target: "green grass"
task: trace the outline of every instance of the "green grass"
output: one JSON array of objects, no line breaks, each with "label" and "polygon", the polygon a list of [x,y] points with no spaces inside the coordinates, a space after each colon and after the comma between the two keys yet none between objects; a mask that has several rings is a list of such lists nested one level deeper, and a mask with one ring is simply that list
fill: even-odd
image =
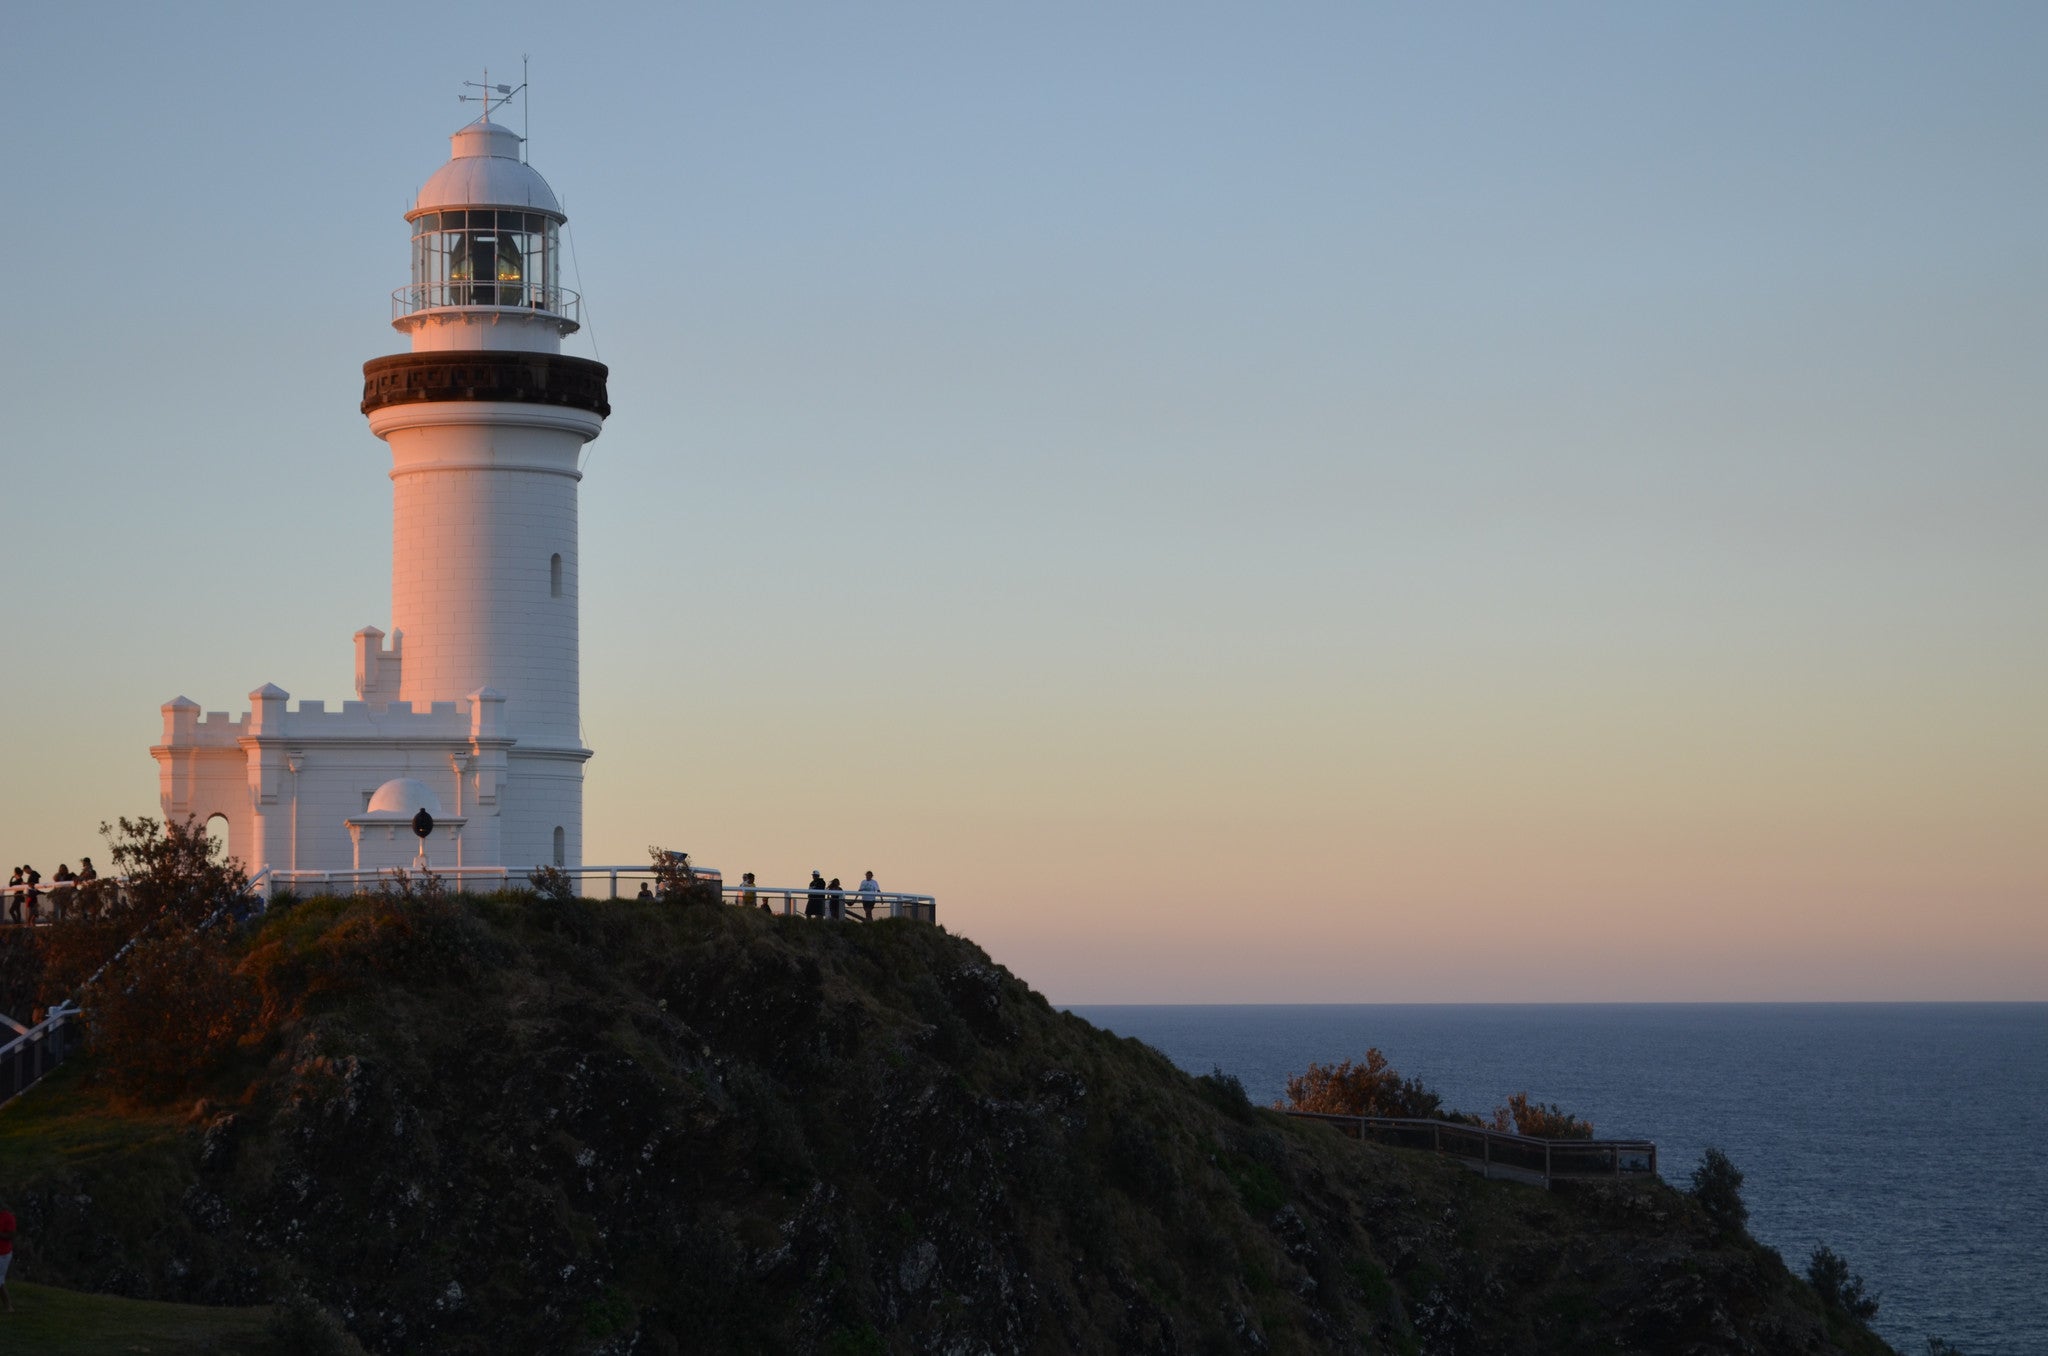
[{"label": "green grass", "polygon": [[39,1356],[124,1356],[128,1353],[146,1353],[150,1356],[197,1356],[201,1353],[242,1353],[262,1350],[264,1334],[274,1312],[268,1308],[217,1308],[135,1300],[66,1290],[14,1281],[7,1288],[16,1309],[12,1314],[0,1312],[0,1349],[35,1353]]},{"label": "green grass", "polygon": [[183,1111],[139,1111],[115,1106],[103,1091],[86,1085],[81,1076],[86,1060],[79,1056],[54,1072],[0,1110],[0,1164],[17,1180],[70,1162],[132,1152],[153,1144],[170,1144],[178,1138],[185,1118]]}]

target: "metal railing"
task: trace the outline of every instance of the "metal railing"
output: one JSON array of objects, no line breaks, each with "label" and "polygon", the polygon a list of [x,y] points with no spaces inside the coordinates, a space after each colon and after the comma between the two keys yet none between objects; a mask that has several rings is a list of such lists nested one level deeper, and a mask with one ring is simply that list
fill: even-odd
[{"label": "metal railing", "polygon": [[580,327],[580,295],[571,289],[518,282],[464,281],[408,284],[392,292],[392,317],[394,321],[426,311],[444,309],[494,309],[525,313],[539,312]]},{"label": "metal railing", "polygon": [[31,1028],[0,1014],[0,1028],[11,1028],[16,1034],[0,1047],[0,1104],[6,1103],[60,1065],[76,1046],[79,1040],[72,1021],[79,1016],[78,1008],[66,1001],[50,1011],[41,1022]]},{"label": "metal railing", "polygon": [[36,885],[0,885],[0,926],[14,925],[13,908],[18,901],[24,914],[19,923],[46,926],[76,910],[92,913],[117,901],[123,888],[122,879],[113,877],[95,877],[84,881],[46,881]]},{"label": "metal railing", "polygon": [[936,900],[933,896],[894,892],[863,894],[857,890],[816,890],[804,888],[765,887],[741,884],[721,887],[722,902],[745,907],[759,908],[785,916],[799,915],[864,922],[887,918],[905,918],[932,923],[936,923]]},{"label": "metal railing", "polygon": [[1327,1122],[1349,1136],[1399,1147],[1429,1150],[1455,1159],[1487,1176],[1550,1186],[1557,1180],[1656,1178],[1658,1149],[1652,1141],[1544,1139],[1443,1120],[1346,1115],[1282,1109],[1290,1117]]},{"label": "metal railing", "polygon": [[[725,882],[717,869],[692,868],[698,883],[717,885],[722,902],[735,906],[761,908],[785,916],[818,916],[863,922],[896,917],[936,923],[936,897],[904,892],[877,892],[866,896],[857,889],[832,890]],[[451,867],[426,870],[388,868],[321,872],[272,872],[269,881],[272,891],[288,889],[297,896],[351,895],[380,889],[403,879],[417,885],[434,876],[453,888],[475,890],[525,889],[528,883],[526,874],[501,867]],[[561,869],[579,895],[589,898],[639,898],[643,885],[650,898],[658,893],[658,876],[652,865],[588,865]]]}]

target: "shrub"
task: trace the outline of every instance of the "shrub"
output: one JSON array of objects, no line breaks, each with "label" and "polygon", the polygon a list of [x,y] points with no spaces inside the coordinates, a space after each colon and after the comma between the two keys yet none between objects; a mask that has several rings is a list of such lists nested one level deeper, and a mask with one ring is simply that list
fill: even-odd
[{"label": "shrub", "polygon": [[1510,1095],[1506,1105],[1495,1110],[1492,1128],[1505,1132],[1511,1128],[1516,1133],[1529,1137],[1564,1140],[1584,1140],[1593,1138],[1593,1124],[1566,1112],[1554,1104],[1533,1103],[1525,1091]]},{"label": "shrub", "polygon": [[247,880],[238,862],[225,857],[196,821],[158,823],[155,819],[123,819],[100,827],[109,842],[110,872],[127,877],[125,888],[115,891],[107,881],[80,888],[75,905],[45,932],[38,1001],[46,1005],[75,994],[136,938],[146,933],[159,935],[203,925],[246,896]]},{"label": "shrub", "polygon": [[220,852],[196,819],[159,823],[147,817],[131,820],[121,817],[113,825],[101,824],[101,832],[109,841],[112,872],[126,877],[125,901],[116,907],[130,912],[143,925],[166,918],[195,927],[246,893],[247,877],[240,863]]},{"label": "shrub", "polygon": [[559,868],[549,865],[538,866],[528,873],[528,880],[536,895],[545,900],[558,903],[567,902],[577,897],[574,880],[568,873]]},{"label": "shrub", "polygon": [[1377,1047],[1369,1048],[1360,1064],[1346,1060],[1332,1067],[1313,1063],[1301,1074],[1287,1078],[1285,1100],[1277,1105],[1284,1109],[1326,1114],[1423,1118],[1438,1116],[1442,1106],[1440,1097],[1414,1079],[1402,1079]]},{"label": "shrub", "polygon": [[301,1292],[277,1307],[266,1334],[268,1350],[300,1356],[364,1356],[365,1348],[347,1330],[335,1314]]},{"label": "shrub", "polygon": [[1691,1194],[1718,1229],[1727,1234],[1739,1233],[1746,1226],[1747,1208],[1740,1194],[1745,1175],[1718,1148],[1709,1146],[1691,1175]]},{"label": "shrub", "polygon": [[92,1044],[106,1075],[123,1091],[150,1097],[165,1097],[180,1092],[209,1073],[247,1030],[257,1010],[253,985],[236,973],[229,930],[174,928],[141,936],[96,987],[86,1011]]},{"label": "shrub", "polygon": [[709,881],[701,881],[697,878],[686,853],[649,846],[655,880],[654,892],[661,900],[678,903],[720,903],[719,888]]},{"label": "shrub", "polygon": [[1199,1090],[1212,1105],[1237,1119],[1249,1119],[1252,1109],[1248,1096],[1241,1081],[1236,1075],[1224,1071],[1218,1066],[1214,1066],[1211,1073],[1197,1076],[1195,1081]]},{"label": "shrub", "polygon": [[1863,1278],[1859,1275],[1852,1275],[1845,1260],[1824,1244],[1813,1249],[1806,1275],[1808,1281],[1827,1307],[1866,1324],[1879,1310],[1879,1298],[1874,1295],[1866,1295]]}]

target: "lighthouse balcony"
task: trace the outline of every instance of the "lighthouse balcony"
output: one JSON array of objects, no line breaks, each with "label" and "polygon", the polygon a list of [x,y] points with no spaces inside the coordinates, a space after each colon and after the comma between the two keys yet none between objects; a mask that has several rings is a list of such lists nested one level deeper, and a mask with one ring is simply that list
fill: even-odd
[{"label": "lighthouse balcony", "polygon": [[580,328],[580,295],[570,289],[512,282],[441,281],[404,286],[392,292],[392,317],[394,324],[435,311],[495,312],[519,316],[543,316],[555,322],[565,334]]}]

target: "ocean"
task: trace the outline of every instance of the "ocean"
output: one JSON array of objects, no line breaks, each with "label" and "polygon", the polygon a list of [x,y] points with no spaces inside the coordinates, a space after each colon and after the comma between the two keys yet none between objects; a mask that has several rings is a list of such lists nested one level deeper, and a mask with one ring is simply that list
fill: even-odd
[{"label": "ocean", "polygon": [[1271,1104],[1307,1063],[1356,1059],[1376,1045],[1402,1075],[1417,1077],[1456,1108],[1486,1113],[1519,1090],[1592,1121],[1597,1136],[1644,1136],[1658,1142],[1661,1175],[1684,1187],[1704,1148],[1717,1145],[1744,1173],[1751,1232],[1802,1274],[1816,1244],[1831,1246],[1882,1300],[1873,1328],[1907,1356],[1922,1356],[1928,1335],[1942,1336],[1970,1356],[2041,1356],[2048,1351],[2048,1004],[1835,1004],[1079,1006],[1069,1009],[1092,1023],[1148,1043],[1191,1074],[1219,1068],[1240,1078],[1255,1103]]}]

